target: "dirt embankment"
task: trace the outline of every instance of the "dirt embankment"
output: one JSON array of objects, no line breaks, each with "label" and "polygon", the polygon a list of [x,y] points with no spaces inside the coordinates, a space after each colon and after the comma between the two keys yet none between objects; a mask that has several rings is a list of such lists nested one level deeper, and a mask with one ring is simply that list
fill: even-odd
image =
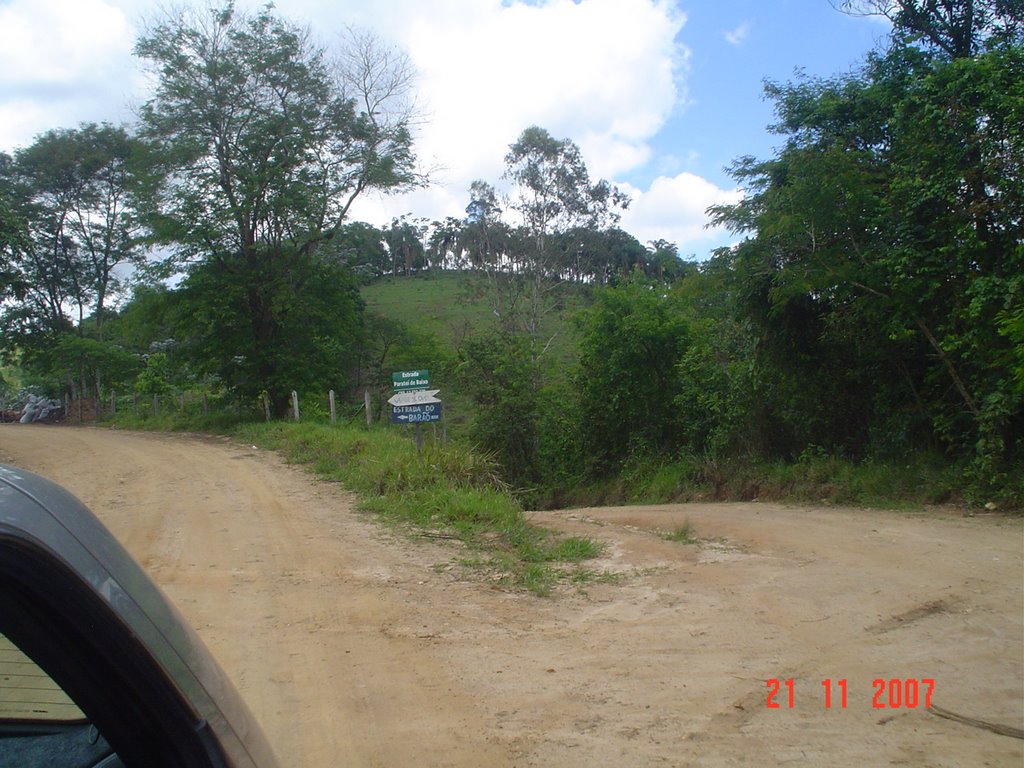
[{"label": "dirt embankment", "polygon": [[[264,452],[212,438],[143,435],[82,428],[6,425],[0,427],[0,458],[46,475],[72,490],[97,513],[176,602],[230,674],[262,724],[284,764],[300,766],[726,766],[756,764],[829,765],[1014,766],[1024,763],[1024,741],[905,706],[906,697],[934,680],[933,705],[978,720],[1024,728],[1024,523],[1020,518],[787,507],[767,504],[695,505],[579,510],[533,515],[537,522],[604,541],[607,553],[591,567],[607,574],[544,599],[497,590],[457,564],[470,553],[434,542],[411,542],[354,511],[351,497]],[[686,545],[661,538],[687,521],[702,544]],[[768,708],[766,680],[779,680],[778,708]]]}]

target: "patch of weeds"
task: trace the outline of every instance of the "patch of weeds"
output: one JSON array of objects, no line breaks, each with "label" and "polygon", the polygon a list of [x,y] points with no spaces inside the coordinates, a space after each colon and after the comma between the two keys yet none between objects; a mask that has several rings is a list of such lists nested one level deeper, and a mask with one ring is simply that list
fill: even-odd
[{"label": "patch of weeds", "polygon": [[455,561],[458,566],[470,569],[481,569],[491,567],[493,566],[493,561],[479,558],[460,558]]},{"label": "patch of weeds", "polygon": [[661,535],[666,540],[684,544],[699,544],[700,542],[695,535],[690,521],[686,520],[682,525],[677,527],[672,532]]},{"label": "patch of weeds", "polygon": [[621,583],[623,578],[621,573],[609,571],[600,571],[578,567],[573,569],[566,574],[567,581],[575,585],[602,584],[617,585]]},{"label": "patch of weeds", "polygon": [[575,563],[600,556],[604,550],[604,545],[587,538],[571,537],[556,542],[551,551],[551,558],[558,561]]},{"label": "patch of weeds", "polygon": [[538,596],[548,597],[557,580],[557,576],[553,568],[545,564],[537,563],[530,563],[520,570],[516,578],[516,584]]}]

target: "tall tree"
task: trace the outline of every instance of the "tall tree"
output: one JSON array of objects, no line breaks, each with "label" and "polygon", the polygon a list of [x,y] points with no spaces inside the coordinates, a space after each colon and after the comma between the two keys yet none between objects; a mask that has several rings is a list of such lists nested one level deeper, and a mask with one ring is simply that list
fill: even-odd
[{"label": "tall tree", "polygon": [[974,452],[987,471],[1022,448],[1011,436],[1021,431],[1022,409],[1006,365],[1007,341],[998,331],[998,319],[1024,287],[1024,198],[1021,72],[1024,68],[1022,45],[982,36],[973,57],[940,54],[903,43],[907,29],[897,29],[897,42],[888,52],[871,57],[862,72],[846,77],[769,86],[786,144],[771,161],[739,160],[733,171],[749,192],[740,204],[712,209],[716,220],[750,236],[731,255],[748,313],[763,333],[760,355],[776,380],[777,412],[789,411],[794,451],[826,435],[846,450],[855,452],[884,437],[891,445],[937,438],[960,454]]},{"label": "tall tree", "polygon": [[950,59],[969,58],[981,52],[986,44],[993,39],[1019,41],[1024,24],[1024,2],[1017,0],[841,0],[833,4],[850,15],[870,15],[884,17],[892,23],[898,43],[921,42],[940,51]]},{"label": "tall tree", "polygon": [[384,238],[392,258],[392,275],[397,276],[400,272],[408,277],[414,270],[418,270],[424,266],[425,249],[423,241],[425,233],[425,224],[404,215],[392,220],[391,225],[384,230]]},{"label": "tall tree", "polygon": [[518,323],[521,294],[521,285],[514,275],[517,268],[516,255],[521,249],[516,246],[519,239],[512,227],[502,219],[502,211],[497,192],[492,185],[482,180],[475,180],[470,187],[470,199],[458,238],[458,250],[465,254],[473,271],[482,278],[484,288],[482,292],[499,324],[509,334],[520,331]]},{"label": "tall tree", "polygon": [[627,196],[604,180],[592,182],[578,146],[569,139],[556,139],[543,128],[532,126],[524,130],[505,157],[506,169],[504,178],[512,184],[508,204],[517,217],[525,236],[522,240],[525,250],[520,256],[516,275],[524,283],[526,298],[523,322],[528,335],[535,346],[539,340],[541,320],[554,304],[547,299],[564,270],[564,249],[556,248],[552,238],[575,229],[601,231],[617,223],[620,210],[629,205]]},{"label": "tall tree", "polygon": [[85,124],[76,129],[51,130],[40,136],[1,169],[7,192],[0,201],[0,213],[6,222],[4,239],[9,284],[16,295],[4,312],[5,340],[8,348],[17,348],[30,368],[37,363],[48,372],[75,370],[75,388],[101,388],[103,367],[115,357],[103,354],[75,354],[80,364],[54,365],[53,349],[80,350],[84,347],[60,340],[60,335],[94,336],[101,346],[110,298],[121,289],[123,274],[144,262],[132,197],[135,178],[133,165],[138,143],[122,128],[106,125]]},{"label": "tall tree", "polygon": [[[420,182],[414,170],[408,101],[411,73],[405,58],[367,35],[351,34],[336,62],[302,30],[275,16],[269,6],[253,16],[240,13],[231,2],[218,10],[170,12],[159,19],[138,41],[135,52],[151,65],[157,80],[154,95],[142,108],[143,135],[151,142],[155,175],[153,216],[163,240],[176,244],[180,255],[220,279],[230,275],[233,301],[220,310],[232,313],[232,326],[240,330],[231,359],[242,358],[236,377],[249,393],[267,389],[278,413],[287,409],[286,369],[308,364],[274,347],[289,311],[290,290],[280,293],[298,269],[308,267],[319,245],[336,237],[354,200],[367,190],[394,191]],[[312,339],[322,331],[314,323],[305,330]]]},{"label": "tall tree", "polygon": [[471,266],[478,269],[502,270],[508,268],[510,256],[510,228],[502,219],[502,212],[497,193],[493,186],[482,180],[475,180],[470,187],[470,201],[466,209],[466,216],[459,235],[459,249],[467,254]]},{"label": "tall tree", "polygon": [[432,221],[431,230],[427,243],[428,258],[431,268],[444,269],[457,269],[461,267],[463,261],[459,246],[459,241],[462,228],[462,223],[454,217],[446,217],[444,221]]},{"label": "tall tree", "polygon": [[29,246],[28,225],[22,212],[20,202],[15,192],[14,160],[10,155],[0,152],[0,301],[13,297],[23,299],[29,287],[18,265]]},{"label": "tall tree", "polygon": [[[88,309],[92,312],[96,334],[102,341],[104,315],[111,292],[120,288],[116,269],[124,265],[140,266],[144,255],[139,243],[139,232],[131,195],[135,183],[133,165],[137,142],[122,128],[109,125],[84,124],[77,129],[51,130],[37,138],[33,144],[17,153],[17,170],[29,195],[34,241],[35,269],[42,275],[60,268],[68,298],[74,302],[80,326]],[[43,286],[53,282],[44,278],[39,284]],[[52,306],[53,292],[46,300]]]}]

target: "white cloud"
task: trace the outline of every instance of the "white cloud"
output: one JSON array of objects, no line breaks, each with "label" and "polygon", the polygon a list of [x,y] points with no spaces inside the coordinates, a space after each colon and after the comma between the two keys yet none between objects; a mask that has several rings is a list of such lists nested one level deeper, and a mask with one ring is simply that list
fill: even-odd
[{"label": "white cloud", "polygon": [[645,165],[654,157],[648,143],[685,99],[685,80],[689,51],[675,40],[686,19],[666,0],[543,0],[533,3],[492,0],[440,0],[428,3],[399,1],[387,4],[387,17],[362,19],[406,49],[419,72],[419,92],[426,119],[419,136],[418,153],[426,166],[441,166],[435,178],[444,191],[421,191],[407,197],[360,201],[354,214],[383,221],[413,209],[432,218],[464,215],[468,185],[478,177],[496,184],[502,172],[508,147],[528,125],[540,125],[558,138],[571,137],[580,147],[593,177],[613,179]]},{"label": "white cloud", "polygon": [[707,228],[709,218],[705,210],[711,205],[737,203],[742,197],[742,191],[722,189],[703,178],[687,171],[673,177],[657,177],[646,192],[626,186],[632,198],[631,206],[622,216],[622,227],[644,243],[659,239],[677,243],[681,254],[686,255],[692,252],[703,255],[700,251],[723,241],[727,234],[723,229]]},{"label": "white cloud", "polygon": [[734,46],[740,46],[747,40],[752,30],[752,25],[750,21],[745,21],[734,29],[726,32],[724,36],[727,42]]},{"label": "white cloud", "polygon": [[126,119],[130,91],[133,86],[131,52],[134,36],[132,25],[122,10],[103,0],[15,0],[0,6],[0,150],[28,144],[34,135],[54,127],[68,127],[84,120],[108,120],[116,122]]},{"label": "white cloud", "polygon": [[478,176],[492,179],[500,174],[508,147],[529,124],[541,125],[558,138],[568,136],[580,144],[592,173],[600,178],[631,170],[649,158],[646,142],[656,134],[681,98],[680,75],[688,54],[674,40],[686,19],[659,0],[549,0],[535,4],[472,0],[451,0],[437,5],[420,3],[400,36],[421,74],[421,93],[429,115],[419,150],[428,161],[435,157],[448,168],[451,183],[466,185]]},{"label": "white cloud", "polygon": [[[368,3],[357,0],[291,0],[277,9],[296,23],[309,24],[316,35],[330,44],[347,23],[369,29],[406,50],[418,72],[418,97],[425,114],[416,149],[425,167],[438,167],[433,187],[397,197],[368,197],[357,202],[353,215],[380,225],[405,212],[433,219],[464,215],[471,180],[499,181],[506,152],[524,128],[535,124],[578,143],[593,177],[616,180],[639,171],[666,173],[645,190],[628,187],[634,201],[622,224],[644,241],[663,237],[681,244],[708,243],[715,235],[703,229],[705,207],[735,195],[689,173],[675,175],[669,159],[655,154],[650,144],[672,115],[686,103],[689,50],[678,40],[687,20],[672,0],[395,0]],[[160,0],[12,0],[0,5],[0,151],[24,145],[47,128],[73,126],[84,120],[128,120],[128,103],[141,101],[146,91],[140,65],[130,56],[140,21],[159,12]],[[261,8],[264,0],[238,0],[239,8]],[[750,25],[744,25],[733,34],[746,35]]]}]

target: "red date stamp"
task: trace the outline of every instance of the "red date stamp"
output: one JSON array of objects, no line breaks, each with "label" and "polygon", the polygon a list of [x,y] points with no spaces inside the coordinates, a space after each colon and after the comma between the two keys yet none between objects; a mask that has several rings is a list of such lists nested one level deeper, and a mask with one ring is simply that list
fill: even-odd
[{"label": "red date stamp", "polygon": [[[872,691],[871,704],[874,709],[914,709],[920,707],[929,708],[936,685],[935,680],[930,678],[917,679],[913,678],[877,678],[872,681]],[[767,690],[766,705],[768,709],[796,708],[796,682],[794,678],[782,680],[773,678],[766,681]],[[819,681],[822,689],[821,700],[825,709],[839,708],[844,710],[848,704],[848,679],[829,679]]]}]

